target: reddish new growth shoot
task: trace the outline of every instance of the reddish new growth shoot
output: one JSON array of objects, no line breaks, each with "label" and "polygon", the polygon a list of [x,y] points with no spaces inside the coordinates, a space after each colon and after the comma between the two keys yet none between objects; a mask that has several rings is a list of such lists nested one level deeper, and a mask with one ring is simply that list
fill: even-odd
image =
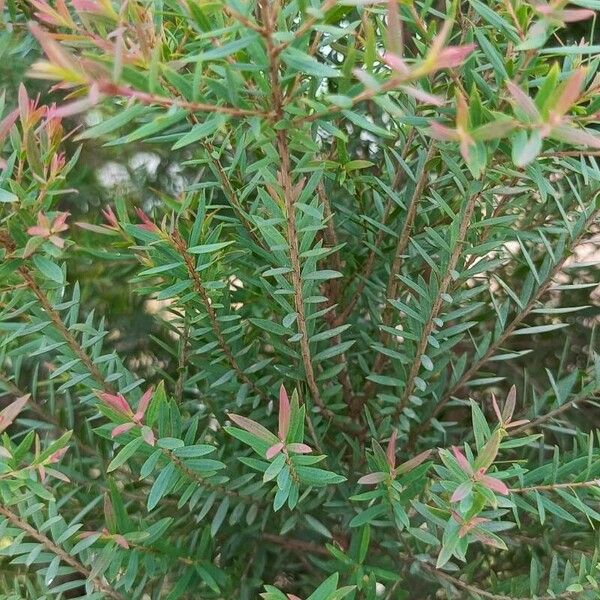
[{"label": "reddish new growth shoot", "polygon": [[134,413],[129,404],[122,394],[114,394],[103,392],[98,394],[99,398],[108,406],[129,419],[128,422],[118,425],[113,429],[111,434],[113,438],[126,432],[137,426],[141,427],[144,439],[149,445],[153,446],[155,442],[155,437],[151,428],[144,426],[142,422],[153,395],[153,388],[149,387],[141,398],[138,405],[137,411]]},{"label": "reddish new growth shoot", "polygon": [[37,225],[29,227],[26,232],[30,235],[45,238],[58,248],[64,248],[65,242],[58,234],[67,230],[68,228],[66,221],[70,214],[67,212],[58,213],[56,217],[51,221],[40,211],[37,218]]}]

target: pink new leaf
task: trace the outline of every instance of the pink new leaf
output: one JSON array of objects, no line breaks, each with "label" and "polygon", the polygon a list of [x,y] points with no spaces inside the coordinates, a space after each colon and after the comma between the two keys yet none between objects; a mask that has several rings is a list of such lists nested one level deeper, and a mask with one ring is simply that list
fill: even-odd
[{"label": "pink new leaf", "polygon": [[391,68],[399,74],[403,76],[408,75],[410,71],[407,65],[403,59],[395,54],[388,52],[387,51],[383,57],[384,62]]},{"label": "pink new leaf", "polygon": [[394,429],[389,440],[386,451],[386,456],[388,464],[391,470],[394,470],[396,463],[396,449],[397,431],[398,430]]},{"label": "pink new leaf", "polygon": [[442,141],[459,141],[460,137],[458,132],[456,130],[443,125],[435,121],[432,121],[428,130],[428,134],[433,138]]},{"label": "pink new leaf", "polygon": [[287,449],[292,452],[299,454],[305,454],[312,453],[312,449],[307,444],[301,443],[292,443],[287,446]]},{"label": "pink new leaf", "polygon": [[105,392],[99,392],[98,396],[106,405],[112,408],[121,413],[128,415],[132,415],[131,409],[126,399],[121,394],[117,394],[117,395]]},{"label": "pink new leaf", "polygon": [[108,206],[101,210],[102,214],[109,226],[113,228],[118,229],[119,226],[117,218],[113,210],[110,206]]},{"label": "pink new leaf", "polygon": [[436,95],[431,94],[419,88],[414,87],[410,86],[400,86],[400,89],[408,95],[416,99],[417,101],[428,104],[431,104],[435,106],[442,106],[445,104],[445,100],[441,97]]},{"label": "pink new leaf", "polygon": [[265,454],[266,458],[270,460],[278,454],[279,454],[284,447],[284,443],[280,441],[268,448]]},{"label": "pink new leaf", "polygon": [[114,534],[112,537],[116,544],[120,546],[125,549],[129,549],[129,545],[126,539],[122,535],[118,534]]},{"label": "pink new leaf", "polygon": [[143,418],[150,403],[152,399],[153,395],[153,387],[151,386],[145,391],[140,400],[138,406],[137,410],[134,416],[134,420],[139,423]]},{"label": "pink new leaf", "polygon": [[477,47],[476,44],[471,43],[463,46],[450,46],[442,49],[439,53],[436,62],[436,69],[451,68],[460,66],[473,51]]},{"label": "pink new leaf", "polygon": [[56,233],[62,232],[68,230],[69,226],[65,223],[70,215],[70,212],[60,212],[55,218],[51,226],[51,232]]},{"label": "pink new leaf", "polygon": [[289,399],[287,392],[283,384],[280,386],[279,399],[279,422],[278,435],[280,440],[285,441],[289,430],[291,411]]},{"label": "pink new leaf", "polygon": [[141,428],[142,437],[144,440],[148,445],[153,446],[155,445],[155,436],[153,430],[149,427],[145,426]]},{"label": "pink new leaf", "polygon": [[502,425],[504,421],[497,402],[496,398],[494,394],[492,394],[492,403],[494,411],[500,425]]},{"label": "pink new leaf", "polygon": [[101,99],[97,83],[94,83],[90,86],[88,94],[84,97],[64,104],[58,107],[54,106],[47,111],[47,116],[49,119],[56,118],[60,119],[76,115],[87,111],[96,105]]},{"label": "pink new leaf", "polygon": [[506,424],[510,423],[511,420],[514,413],[516,402],[516,387],[514,384],[510,389],[508,394],[504,405],[502,411],[502,422]]},{"label": "pink new leaf", "polygon": [[460,484],[456,489],[453,494],[451,498],[451,502],[459,502],[467,496],[471,492],[472,488],[472,481],[468,481]]},{"label": "pink new leaf", "polygon": [[253,435],[271,444],[278,442],[278,438],[264,427],[255,421],[240,415],[229,413],[229,418],[240,427]]},{"label": "pink new leaf", "polygon": [[52,37],[50,34],[34,22],[29,23],[30,30],[41,46],[50,62],[54,65],[59,67],[64,70],[71,72],[78,73],[79,69],[74,61]]},{"label": "pink new leaf", "polygon": [[487,488],[503,495],[508,495],[509,491],[508,487],[500,480],[490,476],[485,475],[479,479],[479,482]]},{"label": "pink new leaf", "polygon": [[376,484],[384,481],[388,474],[381,472],[375,472],[377,473],[372,473],[365,475],[358,480],[358,484]]},{"label": "pink new leaf", "polygon": [[473,470],[465,455],[463,453],[457,446],[453,446],[452,451],[457,462],[460,467],[467,475],[472,476],[473,474]]},{"label": "pink new leaf", "polygon": [[564,10],[558,11],[556,13],[558,18],[564,23],[576,22],[589,19],[595,16],[595,11],[590,9],[568,9]]},{"label": "pink new leaf", "polygon": [[396,475],[408,473],[418,466],[424,462],[429,458],[433,451],[434,450],[430,449],[419,454],[398,466],[395,471]]},{"label": "pink new leaf", "polygon": [[30,394],[20,397],[15,400],[1,411],[0,412],[0,433],[7,429],[21,412],[24,408],[30,397]]},{"label": "pink new leaf", "polygon": [[121,424],[117,426],[113,429],[111,433],[111,437],[114,438],[130,430],[134,427],[136,426],[134,422],[129,422],[127,423]]},{"label": "pink new leaf", "polygon": [[552,108],[552,113],[555,117],[560,117],[568,112],[576,102],[580,95],[586,73],[585,68],[580,67],[564,82],[560,89],[559,97]]},{"label": "pink new leaf", "polygon": [[476,539],[482,543],[498,549],[504,550],[507,548],[504,544],[488,535],[480,530],[476,530],[472,532]]},{"label": "pink new leaf", "polygon": [[60,449],[55,452],[48,458],[48,462],[52,464],[55,463],[59,462],[67,452],[69,448],[68,446],[64,446],[66,447]]},{"label": "pink new leaf", "polygon": [[10,131],[19,116],[19,110],[15,109],[6,116],[0,123],[0,143],[2,143]]},{"label": "pink new leaf", "polygon": [[592,147],[590,148],[600,149],[600,136],[586,129],[580,129],[565,125],[561,125],[551,129],[550,137],[571,144]]},{"label": "pink new leaf", "polygon": [[506,85],[511,96],[516,106],[517,106],[531,119],[535,121],[539,120],[540,116],[539,112],[533,100],[519,87],[511,81],[507,81]]},{"label": "pink new leaf", "polygon": [[148,217],[144,211],[136,207],[135,211],[137,215],[142,222],[139,227],[147,231],[155,233],[159,233],[159,229],[157,225]]}]

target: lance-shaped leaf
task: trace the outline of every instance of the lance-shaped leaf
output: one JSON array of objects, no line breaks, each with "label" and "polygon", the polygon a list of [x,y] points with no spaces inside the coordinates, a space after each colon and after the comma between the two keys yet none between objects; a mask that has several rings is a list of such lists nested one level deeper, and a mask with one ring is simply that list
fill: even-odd
[{"label": "lance-shaped leaf", "polygon": [[389,475],[389,474],[382,472],[377,472],[375,473],[371,473],[363,476],[358,480],[358,484],[376,484],[381,482],[385,480]]},{"label": "lance-shaped leaf", "polygon": [[[563,24],[568,23],[577,22],[589,19],[595,17],[595,11],[590,9],[560,9],[552,6],[544,2],[536,2],[533,6],[536,12],[543,17]],[[559,3],[564,5],[566,3]]]},{"label": "lance-shaped leaf", "polygon": [[502,411],[502,421],[505,423],[509,423],[511,420],[514,413],[516,402],[516,387],[514,384],[510,389],[508,394],[504,405]]},{"label": "lance-shaped leaf", "polygon": [[386,451],[386,456],[388,464],[391,470],[394,470],[396,463],[396,449],[397,431],[398,430],[394,429],[389,440]]},{"label": "lance-shaped leaf", "polygon": [[404,474],[408,473],[427,460],[434,451],[430,449],[421,453],[401,464],[394,470],[396,475]]},{"label": "lance-shaped leaf", "polygon": [[504,421],[500,410],[495,396],[496,395],[492,394],[492,403],[494,411],[500,425],[502,425]]},{"label": "lance-shaped leaf", "polygon": [[558,92],[558,97],[553,106],[551,112],[551,118],[554,117],[556,119],[567,113],[576,102],[580,95],[586,72],[585,68],[580,67],[563,83]]},{"label": "lance-shaped leaf", "polygon": [[409,67],[401,57],[395,54],[387,51],[383,57],[383,61],[394,71],[400,75],[405,76],[409,75],[410,71]]},{"label": "lance-shaped leaf", "polygon": [[280,440],[285,441],[289,430],[291,413],[290,402],[287,392],[282,384],[280,388],[279,397],[279,406],[278,435]]},{"label": "lance-shaped leaf", "polygon": [[114,438],[130,430],[134,427],[137,426],[132,422],[128,422],[130,423],[125,423],[117,426],[113,429],[111,433],[111,437]]},{"label": "lance-shaped leaf", "polygon": [[477,46],[473,43],[462,45],[463,46],[450,46],[442,49],[439,53],[437,59],[437,69],[459,67],[473,51]]},{"label": "lance-shaped leaf", "polygon": [[397,0],[388,0],[388,16],[387,45],[390,50],[401,56],[403,52],[403,41],[401,20],[400,17]]},{"label": "lance-shaped leaf", "polygon": [[471,493],[473,486],[472,481],[465,481],[458,486],[454,492],[451,497],[451,502],[459,502]]},{"label": "lance-shaped leaf", "polygon": [[118,412],[128,415],[133,415],[132,411],[127,401],[122,394],[113,394],[106,392],[99,392],[98,395],[101,401]]},{"label": "lance-shaped leaf", "polygon": [[134,415],[134,420],[139,423],[143,418],[150,403],[152,399],[153,395],[153,387],[150,387],[145,391],[140,400],[138,406],[136,413]]},{"label": "lance-shaped leaf", "polygon": [[474,472],[472,467],[463,452],[457,447],[453,445],[452,450],[453,454],[459,466],[463,472],[469,476],[473,476]]},{"label": "lance-shaped leaf", "polygon": [[7,427],[13,423],[16,418],[24,408],[30,397],[30,393],[26,395],[18,398],[0,412],[0,433],[7,429]]},{"label": "lance-shaped leaf", "polygon": [[493,463],[497,455],[502,438],[506,433],[501,429],[499,429],[494,432],[477,457],[474,464],[475,469],[482,469],[487,470]]},{"label": "lance-shaped leaf", "polygon": [[292,443],[287,445],[287,449],[292,452],[299,454],[305,454],[312,453],[312,448],[306,444],[302,443]]},{"label": "lance-shaped leaf", "polygon": [[400,89],[408,95],[412,97],[418,101],[436,106],[443,106],[445,102],[444,98],[436,95],[431,94],[419,88],[414,87],[405,85],[401,85]]},{"label": "lance-shaped leaf", "polygon": [[568,143],[577,145],[586,146],[597,149],[600,149],[600,136],[587,129],[580,129],[566,125],[559,125],[551,130],[549,137]]},{"label": "lance-shaped leaf", "polygon": [[46,63],[35,63],[32,68],[31,75],[37,77],[55,79],[62,79],[66,82],[81,84],[87,83],[89,79],[88,77],[73,58],[64,50],[62,46],[55,41],[50,34],[34,22],[29,24],[30,30],[41,46],[50,64]]},{"label": "lance-shaped leaf", "polygon": [[442,141],[459,141],[460,137],[458,132],[454,129],[441,124],[435,121],[432,121],[428,130],[428,134],[433,138]]},{"label": "lance-shaped leaf", "polygon": [[280,441],[275,444],[269,447],[266,452],[265,454],[266,458],[270,460],[278,454],[279,454],[284,447],[284,443]]},{"label": "lance-shaped leaf", "polygon": [[243,429],[260,439],[271,444],[275,444],[279,441],[277,437],[260,424],[253,420],[233,413],[229,413],[228,416],[233,422]]},{"label": "lance-shaped leaf", "polygon": [[47,113],[48,118],[55,118],[60,119],[76,115],[87,111],[94,107],[101,99],[97,83],[93,83],[90,87],[87,95],[84,97],[62,105],[57,107],[54,106],[49,109]]},{"label": "lance-shaped leaf", "polygon": [[507,81],[506,85],[514,103],[529,119],[535,122],[540,121],[540,114],[533,100],[517,85],[511,81]]},{"label": "lance-shaped leaf", "polygon": [[499,493],[503,495],[508,495],[510,489],[502,481],[496,478],[486,475],[482,477],[478,478],[478,482],[485,486],[487,488],[491,490]]}]

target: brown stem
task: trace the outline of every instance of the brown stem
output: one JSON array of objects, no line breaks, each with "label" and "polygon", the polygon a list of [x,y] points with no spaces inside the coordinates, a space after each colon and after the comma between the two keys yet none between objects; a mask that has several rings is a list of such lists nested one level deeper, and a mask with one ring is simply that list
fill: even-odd
[{"label": "brown stem", "polygon": [[[544,282],[533,295],[525,307],[515,316],[495,342],[491,343],[487,350],[482,357],[474,361],[472,365],[444,395],[431,414],[415,431],[411,437],[412,441],[421,433],[427,429],[432,420],[437,417],[454,394],[472,378],[475,373],[486,363],[513,333],[534,308],[538,301],[552,285],[555,277],[560,271],[569,255],[565,253],[552,270]],[[572,240],[571,248],[577,245],[588,231],[590,225],[598,215],[599,211],[593,211],[586,221],[579,235]]]},{"label": "brown stem", "polygon": [[596,479],[594,480],[579,482],[568,482],[549,484],[537,485],[519,488],[510,488],[510,493],[525,493],[537,491],[553,491],[563,489],[590,488],[600,488],[600,479]]},{"label": "brown stem", "polygon": [[518,433],[531,428],[536,427],[558,416],[569,409],[576,404],[589,402],[598,397],[599,389],[592,393],[592,397],[590,397],[588,393],[577,395],[557,408],[535,419],[512,430],[513,434]]},{"label": "brown stem", "polygon": [[117,592],[109,585],[105,583],[99,578],[92,575],[91,571],[68,553],[26,522],[22,520],[6,506],[0,505],[0,514],[4,516],[11,524],[23,531],[43,545],[44,547],[55,555],[59,557],[62,562],[68,565],[85,577],[88,580],[92,582],[96,590],[116,600],[124,600],[123,596]]},{"label": "brown stem", "polygon": [[263,111],[226,106],[206,104],[207,103],[192,102],[178,98],[171,98],[145,92],[139,91],[124,85],[118,85],[107,81],[99,82],[100,92],[114,96],[122,96],[128,98],[134,98],[143,104],[152,105],[154,104],[165,107],[176,106],[194,112],[206,112],[226,114],[233,116],[262,116],[266,117],[269,113]]},{"label": "brown stem", "polygon": [[[333,214],[327,193],[322,182],[317,187],[317,192],[324,208],[324,215],[327,220],[325,234],[325,241],[328,246],[333,247],[337,247],[339,243],[333,219]],[[330,327],[334,328],[338,322],[337,307],[337,301],[341,293],[340,279],[333,279],[328,282],[325,295],[328,299],[328,303],[330,310],[326,313],[325,317]],[[338,375],[338,381],[342,387],[344,400],[348,406],[351,404],[354,394],[348,370],[348,360],[345,352],[337,355],[334,360],[338,364],[343,365],[343,369]],[[338,249],[331,255],[331,267],[338,272],[342,272],[342,264]],[[331,338],[330,343],[332,347],[338,346],[342,341],[341,335],[337,334]]]},{"label": "brown stem", "polygon": [[223,495],[234,497],[247,504],[255,504],[253,503],[264,504],[259,500],[258,502],[249,496],[245,496],[234,490],[229,489],[222,485],[212,483],[207,481],[201,476],[185,465],[183,461],[169,450],[165,449],[161,449],[163,455],[168,461],[172,463],[190,480],[205,488],[218,492]]},{"label": "brown stem", "polygon": [[[426,167],[427,163],[432,157],[435,150],[435,143],[430,141],[422,172],[418,180],[409,204],[403,226],[397,242],[391,267],[385,295],[386,305],[383,311],[382,320],[384,326],[390,326],[393,313],[389,300],[396,298],[399,286],[398,275],[402,267],[406,250],[410,241],[412,229],[417,213],[418,206],[429,177],[429,172]],[[378,353],[373,364],[372,373],[380,374],[387,363],[387,358],[383,353]],[[370,398],[377,384],[369,380],[365,386],[363,393],[362,405]],[[382,329],[380,335],[380,343],[384,346],[390,342],[390,334]]]},{"label": "brown stem", "polygon": [[[370,277],[373,271],[376,257],[376,249],[380,247],[386,235],[385,230],[379,229],[374,242],[374,246],[369,253],[362,269],[361,278],[353,295],[350,301],[338,317],[335,324],[337,326],[344,323],[352,312],[356,304],[362,295],[367,281]],[[399,169],[391,186],[393,190],[397,190],[404,182],[406,178],[406,173],[403,169]],[[405,160],[412,149],[411,143],[415,134],[413,128],[408,135],[404,144],[404,149],[401,157]],[[384,210],[382,224],[386,226],[395,202],[389,197]]]},{"label": "brown stem", "polygon": [[175,387],[175,398],[178,404],[180,404],[183,398],[184,385],[186,377],[187,369],[186,370],[188,343],[189,341],[190,325],[186,316],[180,337],[179,342],[178,365],[177,369],[178,371],[178,375]]},{"label": "brown stem", "polygon": [[[473,595],[494,600],[529,600],[526,598],[522,598],[492,593],[461,580],[456,577],[444,572],[425,562],[417,560],[408,554],[401,552],[396,555],[405,563],[412,564],[416,564],[422,569],[430,573],[433,577],[447,581],[456,587]],[[267,541],[281,546],[293,552],[300,553],[306,553],[323,556],[331,556],[326,548],[311,542],[267,533],[263,533],[262,538]],[[541,596],[538,600],[551,600],[551,598],[568,598],[573,596],[569,593],[556,596]],[[387,553],[379,547],[374,550],[380,553]]]},{"label": "brown stem", "polygon": [[253,382],[241,368],[228,345],[222,332],[215,309],[212,307],[211,300],[204,286],[200,275],[196,269],[194,260],[188,251],[187,244],[176,229],[171,235],[173,245],[182,258],[186,267],[188,274],[192,281],[195,290],[200,297],[208,316],[213,332],[217,339],[218,343],[230,366],[235,372],[239,380],[247,385],[258,395],[265,401],[269,400],[268,395]]},{"label": "brown stem", "polygon": [[421,357],[425,353],[428,343],[428,339],[432,332],[434,327],[434,322],[437,317],[444,303],[443,296],[447,293],[452,280],[452,274],[455,269],[463,249],[463,243],[467,234],[474,210],[480,195],[475,193],[470,199],[463,214],[455,247],[450,257],[444,278],[440,284],[438,293],[429,317],[423,328],[409,372],[404,391],[395,413],[396,419],[402,411],[408,404],[410,396],[414,389],[415,381],[421,366]]},{"label": "brown stem", "polygon": [[[295,205],[301,189],[294,187],[292,182],[290,154],[286,133],[279,127],[276,134],[276,145],[281,160],[280,181],[283,192],[286,211],[287,238],[289,247],[292,270],[291,274],[298,331],[300,335],[300,348],[307,382],[314,403],[322,409],[324,405],[317,385],[312,364],[302,289],[301,268],[299,253],[299,244],[296,224]],[[267,35],[266,40],[272,101],[274,113],[273,121],[277,122],[283,118],[283,99],[279,77],[279,62],[277,48],[274,44],[272,38],[275,25],[276,14],[267,0],[260,1],[264,25]]]},{"label": "brown stem", "polygon": [[111,393],[116,393],[115,389],[111,384],[106,382],[105,378],[89,356],[82,348],[77,340],[66,326],[63,321],[59,313],[55,310],[44,291],[40,287],[27,267],[23,265],[19,269],[19,273],[25,282],[27,286],[36,297],[44,310],[71,350],[81,361],[93,378],[102,388]]}]

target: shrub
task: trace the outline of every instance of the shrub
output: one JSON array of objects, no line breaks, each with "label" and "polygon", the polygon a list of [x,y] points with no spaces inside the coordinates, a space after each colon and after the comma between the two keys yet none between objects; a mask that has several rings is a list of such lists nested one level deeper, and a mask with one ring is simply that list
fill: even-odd
[{"label": "shrub", "polygon": [[[14,100],[7,96],[0,131],[3,149],[0,201],[0,386],[4,392],[0,417],[0,586],[6,598],[251,598],[324,600],[465,597],[496,599],[598,597],[597,535],[600,465],[595,428],[600,362],[593,349],[595,259],[581,258],[582,244],[597,234],[600,144],[597,46],[573,41],[591,33],[596,0],[531,4],[518,0],[438,3],[314,0],[133,0],[116,4],[106,0],[6,2],[0,51],[8,64],[33,63]],[[122,166],[141,150],[152,153],[164,167],[156,177],[126,179],[106,192],[90,179],[89,172],[108,160]]]}]

